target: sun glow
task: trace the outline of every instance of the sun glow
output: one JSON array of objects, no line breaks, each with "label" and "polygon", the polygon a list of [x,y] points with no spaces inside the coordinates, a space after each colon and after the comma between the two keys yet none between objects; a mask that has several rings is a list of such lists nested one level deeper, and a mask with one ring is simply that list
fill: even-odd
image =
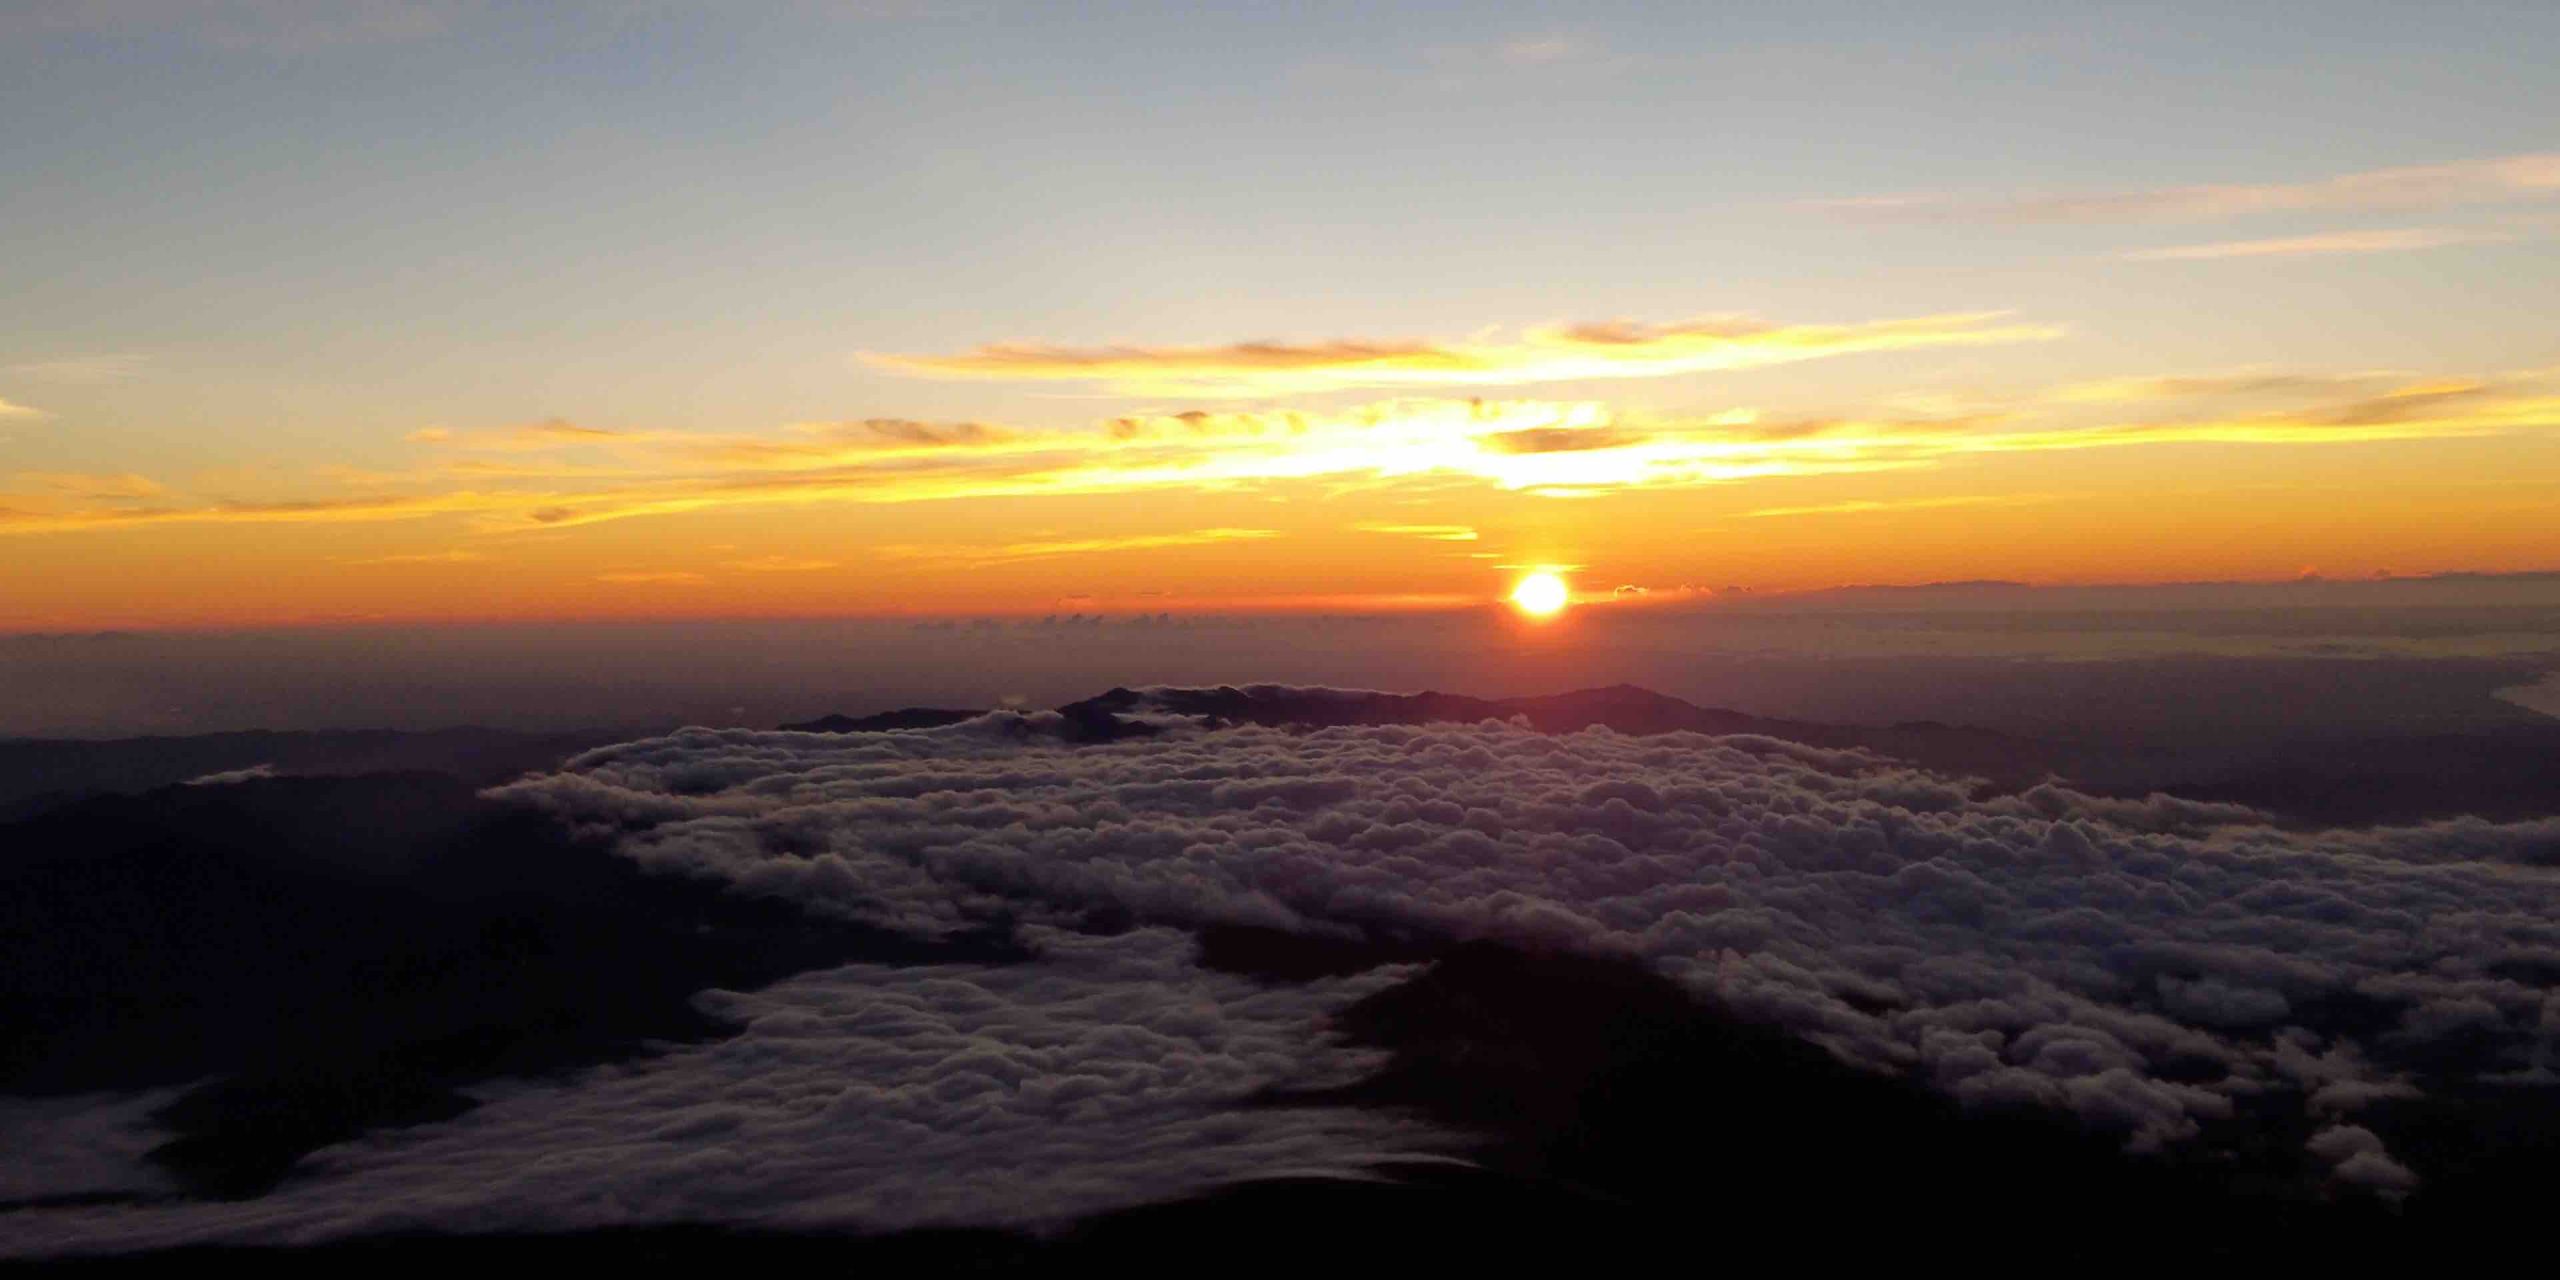
[{"label": "sun glow", "polygon": [[1538,572],[1523,578],[1514,588],[1509,598],[1512,604],[1524,613],[1537,617],[1549,617],[1561,611],[1569,601],[1569,591],[1563,579],[1554,573]]}]

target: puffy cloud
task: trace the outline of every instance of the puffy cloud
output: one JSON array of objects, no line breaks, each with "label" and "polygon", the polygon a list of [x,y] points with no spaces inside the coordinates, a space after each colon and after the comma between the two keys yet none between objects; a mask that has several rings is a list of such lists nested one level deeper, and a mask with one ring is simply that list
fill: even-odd
[{"label": "puffy cloud", "polygon": [[[2498,975],[2501,966],[2560,946],[2560,886],[2536,866],[2551,858],[2555,824],[2477,822],[2312,834],[2278,831],[2241,806],[2096,798],[2051,785],[2004,797],[1873,756],[1752,737],[1545,735],[1513,723],[1328,729],[1204,728],[1175,715],[1139,715],[1161,732],[1104,746],[1071,746],[1059,717],[999,715],[931,732],[845,738],[699,730],[598,752],[505,793],[621,837],[630,857],[922,935],[945,934],[995,916],[1071,923],[1099,915],[1189,926],[1215,922],[1484,938],[1639,955],[1704,996],[1786,1025],[1855,1062],[1932,1077],[1965,1100],[2058,1106],[2143,1148],[2192,1139],[2231,1114],[2232,1099],[2282,1088],[2308,1107],[2340,1111],[2417,1092],[2407,1076],[2458,1046],[2471,1074],[2520,1069],[2537,1059],[2540,992]],[[2342,1002],[2389,1011],[2366,1045],[2317,1013]]]},{"label": "puffy cloud", "polygon": [[2413,1172],[2388,1156],[2381,1139],[2370,1130],[2355,1125],[2337,1125],[2316,1132],[2305,1145],[2311,1153],[2333,1164],[2332,1176],[2340,1182],[2395,1198],[2415,1189],[2419,1180]]}]

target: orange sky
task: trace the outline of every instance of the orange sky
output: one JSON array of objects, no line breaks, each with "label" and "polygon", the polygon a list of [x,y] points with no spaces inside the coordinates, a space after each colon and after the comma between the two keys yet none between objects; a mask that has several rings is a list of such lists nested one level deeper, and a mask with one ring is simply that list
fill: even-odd
[{"label": "orange sky", "polygon": [[138,6],[0,28],[0,117],[43,122],[9,134],[0,209],[0,632],[393,621],[1412,607],[1498,600],[1533,566],[1562,567],[1586,601],[1969,579],[2094,583],[2560,569],[2560,155],[2552,22],[2515,15],[2486,43],[2414,9],[2323,24],[2322,40],[2218,8],[2130,23],[2024,9],[1977,28],[1948,15],[1592,12],[1568,30],[1544,13],[1480,8],[1472,32],[1400,7],[1088,14],[1000,6],[975,20],[671,11],[600,42],[578,15],[499,5],[378,31],[280,7]]},{"label": "orange sky", "polygon": [[[1341,408],[1223,407],[1190,416],[1125,414],[1067,431],[878,420],[726,433],[544,423],[406,432],[387,465],[319,464],[247,479],[20,473],[1,521],[11,629],[225,625],[337,620],[956,613],[1414,605],[1494,599],[1531,566],[1559,566],[1588,600],[1632,585],[1656,594],[1998,577],[2038,582],[2120,582],[2552,568],[2560,510],[2560,446],[2549,379],[2531,376],[2458,382],[2382,377],[2099,381],[2006,394],[1922,392],[1837,413],[1775,415],[1740,406],[1690,418],[1620,412],[1605,401],[1390,399]],[[1208,376],[1206,361],[1184,352],[1186,376]]]}]

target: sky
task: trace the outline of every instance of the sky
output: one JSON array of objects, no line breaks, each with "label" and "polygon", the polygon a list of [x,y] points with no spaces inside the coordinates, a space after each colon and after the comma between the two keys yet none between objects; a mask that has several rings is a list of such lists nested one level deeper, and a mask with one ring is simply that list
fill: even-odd
[{"label": "sky", "polygon": [[1596,604],[1980,578],[2078,585],[2560,569],[2560,78],[2560,10],[2546,4],[1729,6],[348,3],[0,2],[0,591],[0,632],[535,620],[1389,609],[1482,604],[1544,567]]}]

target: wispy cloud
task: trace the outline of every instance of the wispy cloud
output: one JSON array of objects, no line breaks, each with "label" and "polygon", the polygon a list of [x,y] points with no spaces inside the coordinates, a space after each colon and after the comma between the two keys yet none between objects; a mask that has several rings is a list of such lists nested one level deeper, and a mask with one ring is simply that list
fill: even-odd
[{"label": "wispy cloud", "polygon": [[2060,336],[2056,327],[2008,322],[2003,312],[1970,312],[1863,322],[1780,325],[1747,316],[1714,316],[1662,324],[1618,320],[1545,327],[1507,343],[1351,338],[1299,343],[1263,341],[1204,346],[995,344],[952,355],[862,354],[869,364],[917,375],[954,378],[1094,383],[1141,394],[1263,395],[1391,386],[1452,387],[1654,377],[1742,369],[1871,351],[2026,342]]},{"label": "wispy cloud", "polygon": [[1243,541],[1256,541],[1278,537],[1280,532],[1270,529],[1220,527],[1161,534],[1029,540],[988,548],[960,549],[960,553],[980,565],[1099,553],[1211,545]]},{"label": "wispy cloud", "polygon": [[722,568],[751,573],[791,573],[824,571],[838,567],[839,562],[834,560],[778,555],[767,555],[722,562]]},{"label": "wispy cloud", "polygon": [[1479,532],[1471,526],[1438,524],[1386,524],[1364,523],[1353,526],[1357,531],[1411,537],[1437,541],[1470,542],[1478,540]]},{"label": "wispy cloud", "polygon": [[[613,430],[583,426],[558,417],[491,430],[458,432],[444,427],[425,427],[409,433],[405,438],[408,443],[451,445],[479,452],[525,452],[554,450],[564,445],[597,444],[635,438]],[[634,442],[644,442],[651,437],[642,436]]]},{"label": "wispy cloud", "polygon": [[21,472],[12,477],[16,486],[92,500],[135,500],[156,497],[167,493],[165,485],[134,473],[103,474],[43,472]]},{"label": "wispy cloud", "polygon": [[143,356],[123,354],[54,357],[0,365],[0,374],[45,382],[80,385],[112,383],[126,381],[139,376],[148,364]]},{"label": "wispy cloud", "polygon": [[2115,256],[2137,261],[2196,261],[2241,258],[2287,257],[2404,252],[2451,246],[2503,242],[2513,238],[2502,233],[2441,228],[2403,228],[2331,232],[2297,236],[2230,241],[2126,251]]},{"label": "wispy cloud", "polygon": [[493,558],[482,552],[457,548],[430,552],[404,553],[368,557],[339,559],[336,563],[351,565],[399,565],[481,563]]},{"label": "wispy cloud", "polygon": [[[2560,429],[2560,388],[2550,372],[2474,380],[2386,380],[2385,375],[2220,374],[2123,378],[1986,398],[1935,415],[1891,407],[1904,397],[1832,416],[1773,418],[1742,410],[1692,416],[1624,415],[1592,402],[1408,398],[1333,412],[1296,409],[1108,420],[1081,431],[920,430],[913,441],[882,442],[869,426],[840,446],[804,426],[751,435],[542,429],[490,435],[485,456],[471,455],[472,432],[422,439],[423,466],[326,493],[252,499],[198,494],[143,477],[75,477],[11,495],[0,533],[54,533],[160,524],[341,523],[447,519],[484,534],[552,532],[641,517],[812,504],[879,504],[1037,496],[1242,491],[1314,482],[1327,491],[1476,487],[1549,497],[1594,498],[1629,489],[1719,485],[1767,477],[1838,475],[1930,468],[1978,456],[2204,444],[2293,447],[2474,437]],[[1270,530],[1228,528],[1130,536],[1061,536],[944,550],[983,563],[1270,537]],[[1393,524],[1368,529],[1458,540],[1462,525]],[[729,566],[756,573],[820,564],[772,556]]]},{"label": "wispy cloud", "polygon": [[1042,536],[1001,544],[935,543],[931,544],[897,543],[867,547],[867,554],[883,559],[942,563],[961,568],[980,568],[1065,557],[1202,546],[1267,540],[1281,536],[1278,530],[1259,528],[1216,527],[1160,533],[1074,537]]},{"label": "wispy cloud", "polygon": [[0,397],[0,418],[39,418],[52,416],[45,411],[13,402]]},{"label": "wispy cloud", "polygon": [[1518,69],[1548,67],[1588,60],[1605,52],[1605,45],[1590,37],[1565,30],[1517,35],[1485,43],[1435,45],[1424,52],[1425,60],[1440,68],[1458,70],[1483,66]]},{"label": "wispy cloud", "polygon": [[2062,386],[2047,393],[2045,398],[2059,404],[2112,404],[2211,397],[2304,397],[2361,398],[2389,388],[2395,381],[2406,382],[2405,376],[2381,372],[2361,372],[2312,374],[2277,371],[2244,371],[2228,373],[2193,375],[2155,375],[2099,379]]},{"label": "wispy cloud", "polygon": [[595,575],[597,581],[618,585],[700,585],[709,582],[707,575],[689,571],[618,571]]},{"label": "wispy cloud", "polygon": [[2170,186],[2104,192],[1978,196],[1937,193],[1861,197],[1811,202],[1814,206],[1845,218],[1880,222],[2002,222],[2041,223],[2204,222],[2268,213],[2439,209],[2560,197],[2560,152],[2542,152],[2430,165],[2375,169],[2304,181]]},{"label": "wispy cloud", "polygon": [[1909,510],[2030,505],[2061,500],[2064,495],[2040,494],[1989,495],[1985,494],[1897,500],[1854,500],[1824,504],[1762,508],[1742,513],[1743,518],[1772,518],[1883,513]]}]

